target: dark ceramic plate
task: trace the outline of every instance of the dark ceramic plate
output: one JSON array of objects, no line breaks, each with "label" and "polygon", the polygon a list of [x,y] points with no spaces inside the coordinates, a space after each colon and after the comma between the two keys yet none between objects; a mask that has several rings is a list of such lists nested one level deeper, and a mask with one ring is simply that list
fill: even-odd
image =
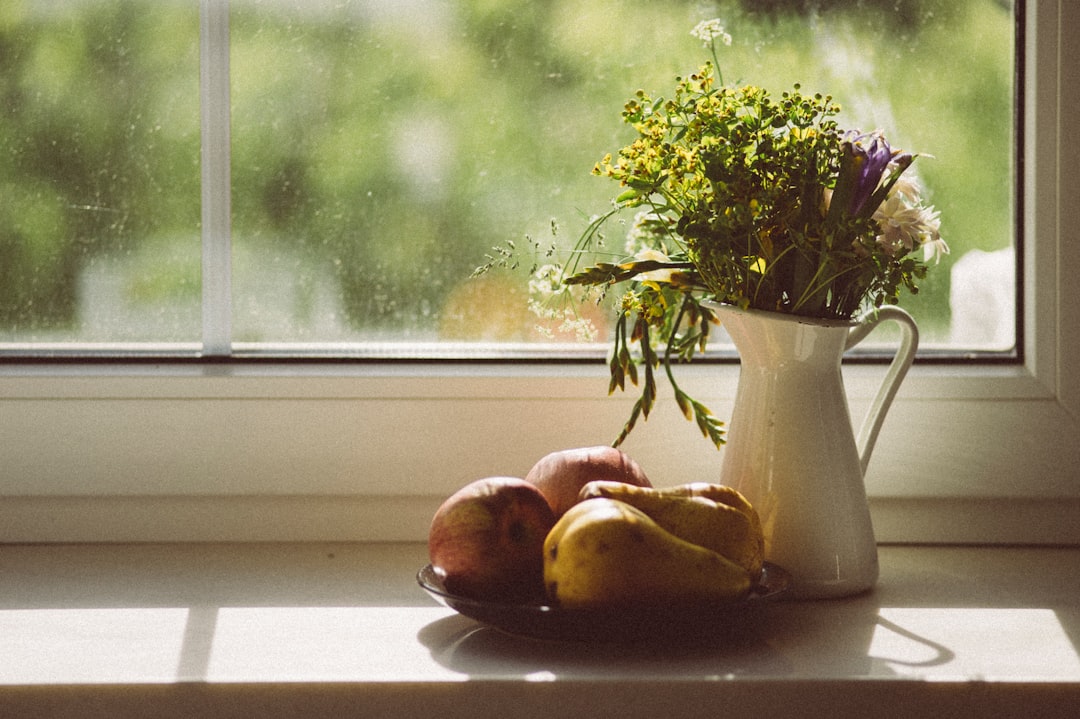
[{"label": "dark ceramic plate", "polygon": [[759,580],[746,598],[736,601],[713,604],[660,608],[629,608],[594,610],[567,610],[544,604],[510,604],[473,599],[448,592],[430,564],[421,569],[416,576],[420,586],[439,602],[465,616],[509,633],[536,638],[583,641],[621,641],[660,638],[698,637],[739,632],[753,626],[758,609],[784,593],[790,582],[790,575],[780,567],[767,562]]}]

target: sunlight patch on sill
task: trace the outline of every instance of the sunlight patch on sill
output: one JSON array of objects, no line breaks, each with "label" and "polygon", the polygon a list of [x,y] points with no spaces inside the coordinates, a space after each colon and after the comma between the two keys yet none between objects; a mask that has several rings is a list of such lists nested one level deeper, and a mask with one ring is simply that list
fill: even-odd
[{"label": "sunlight patch on sill", "polygon": [[946,680],[1024,681],[1077,681],[1080,677],[1080,661],[1077,652],[1053,610],[1032,608],[882,608],[874,626],[868,654],[875,674]]}]

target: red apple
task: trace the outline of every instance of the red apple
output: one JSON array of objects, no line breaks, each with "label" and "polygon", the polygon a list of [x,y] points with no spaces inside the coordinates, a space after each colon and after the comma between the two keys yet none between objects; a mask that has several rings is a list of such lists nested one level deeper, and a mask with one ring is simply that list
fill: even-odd
[{"label": "red apple", "polygon": [[582,486],[593,480],[617,481],[643,487],[652,487],[645,473],[635,461],[619,449],[609,446],[596,446],[553,452],[540,459],[527,474],[525,479],[536,486],[547,499],[557,519],[576,503]]},{"label": "red apple", "polygon": [[447,498],[434,514],[429,533],[429,553],[431,564],[449,592],[481,600],[505,602],[522,602],[543,598],[543,542],[556,520],[546,499],[536,486],[519,478],[492,477],[474,481]]}]

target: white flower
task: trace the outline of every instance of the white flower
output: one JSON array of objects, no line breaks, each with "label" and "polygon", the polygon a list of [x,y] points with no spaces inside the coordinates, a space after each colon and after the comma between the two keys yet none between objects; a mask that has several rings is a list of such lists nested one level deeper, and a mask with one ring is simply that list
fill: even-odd
[{"label": "white flower", "polygon": [[595,342],[599,333],[594,323],[588,318],[580,316],[573,308],[553,308],[537,300],[528,300],[528,309],[543,322],[534,325],[534,330],[542,337],[549,340],[572,335],[578,342],[588,343]]},{"label": "white flower", "polygon": [[569,311],[564,314],[564,318],[562,323],[559,327],[560,332],[566,334],[572,334],[579,343],[590,343],[595,342],[598,336],[598,330],[590,319],[574,315]]},{"label": "white flower", "polygon": [[528,283],[530,295],[538,295],[546,299],[566,290],[566,286],[563,281],[565,277],[565,271],[561,265],[553,264],[547,264],[536,269]]},{"label": "white flower", "polygon": [[881,233],[877,238],[877,244],[891,257],[901,256],[913,250],[917,246],[923,246],[925,262],[933,257],[940,262],[940,255],[949,253],[949,247],[940,236],[940,226],[939,213],[931,207],[909,204],[902,193],[894,192],[884,201],[874,214],[873,218],[877,223]]},{"label": "white flower", "polygon": [[928,215],[924,221],[929,231],[923,235],[924,262],[929,262],[932,257],[936,263],[940,262],[940,259],[943,254],[949,254],[950,250],[946,242],[940,235],[940,226],[939,213],[936,211],[931,211],[930,208],[924,208]]},{"label": "white flower", "polygon": [[900,176],[890,190],[890,195],[901,195],[908,203],[915,204],[919,202],[921,195],[921,188],[916,176],[905,174]]},{"label": "white flower", "polygon": [[698,23],[691,32],[692,36],[699,39],[707,46],[712,44],[713,40],[719,38],[724,45],[729,46],[732,44],[732,36],[726,32],[719,19],[713,19]]}]

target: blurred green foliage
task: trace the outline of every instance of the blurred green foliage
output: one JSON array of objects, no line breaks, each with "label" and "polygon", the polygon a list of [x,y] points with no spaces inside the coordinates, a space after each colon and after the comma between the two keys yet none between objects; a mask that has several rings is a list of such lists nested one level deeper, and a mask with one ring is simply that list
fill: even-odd
[{"label": "blurred green foliage", "polygon": [[7,334],[70,326],[77,320],[79,273],[100,254],[130,252],[142,244],[177,234],[197,239],[199,212],[198,62],[197,13],[177,3],[161,4],[150,14],[143,2],[37,4],[29,0],[7,0],[0,12],[0,325]]},{"label": "blurred green foliage", "polygon": [[[695,0],[436,0],[328,2],[234,0],[232,18],[232,139],[234,270],[239,278],[263,276],[275,261],[302,287],[333,286],[346,328],[395,337],[463,336],[460,316],[496,323],[494,315],[512,313],[506,292],[523,290],[524,278],[508,278],[486,294],[467,278],[491,246],[528,235],[549,243],[553,217],[561,229],[557,240],[570,246],[591,215],[606,210],[612,187],[589,173],[596,160],[626,143],[621,107],[639,86],[658,93],[703,61],[706,52],[688,32],[700,19],[721,17],[735,41],[721,57],[725,79],[752,82],[778,93],[794,84],[833,95],[843,107],[842,126],[884,129],[894,145],[935,156],[918,160],[918,171],[940,211],[953,256],[929,277],[912,308],[923,324],[940,330],[948,324],[948,263],[972,248],[1002,248],[1012,243],[1012,11],[999,0],[726,0],[706,4]],[[136,303],[198,304],[199,224],[198,2],[135,0],[83,0],[58,3],[6,0],[0,10],[0,340],[58,329],[80,334],[79,279],[89,266],[117,257],[129,259],[128,295]],[[276,287],[237,282],[238,305],[271,304]],[[301,330],[269,326],[249,333],[253,340],[319,339]],[[198,339],[198,313],[178,314],[186,324],[166,333]],[[497,339],[526,339],[525,319],[495,333]]]}]

